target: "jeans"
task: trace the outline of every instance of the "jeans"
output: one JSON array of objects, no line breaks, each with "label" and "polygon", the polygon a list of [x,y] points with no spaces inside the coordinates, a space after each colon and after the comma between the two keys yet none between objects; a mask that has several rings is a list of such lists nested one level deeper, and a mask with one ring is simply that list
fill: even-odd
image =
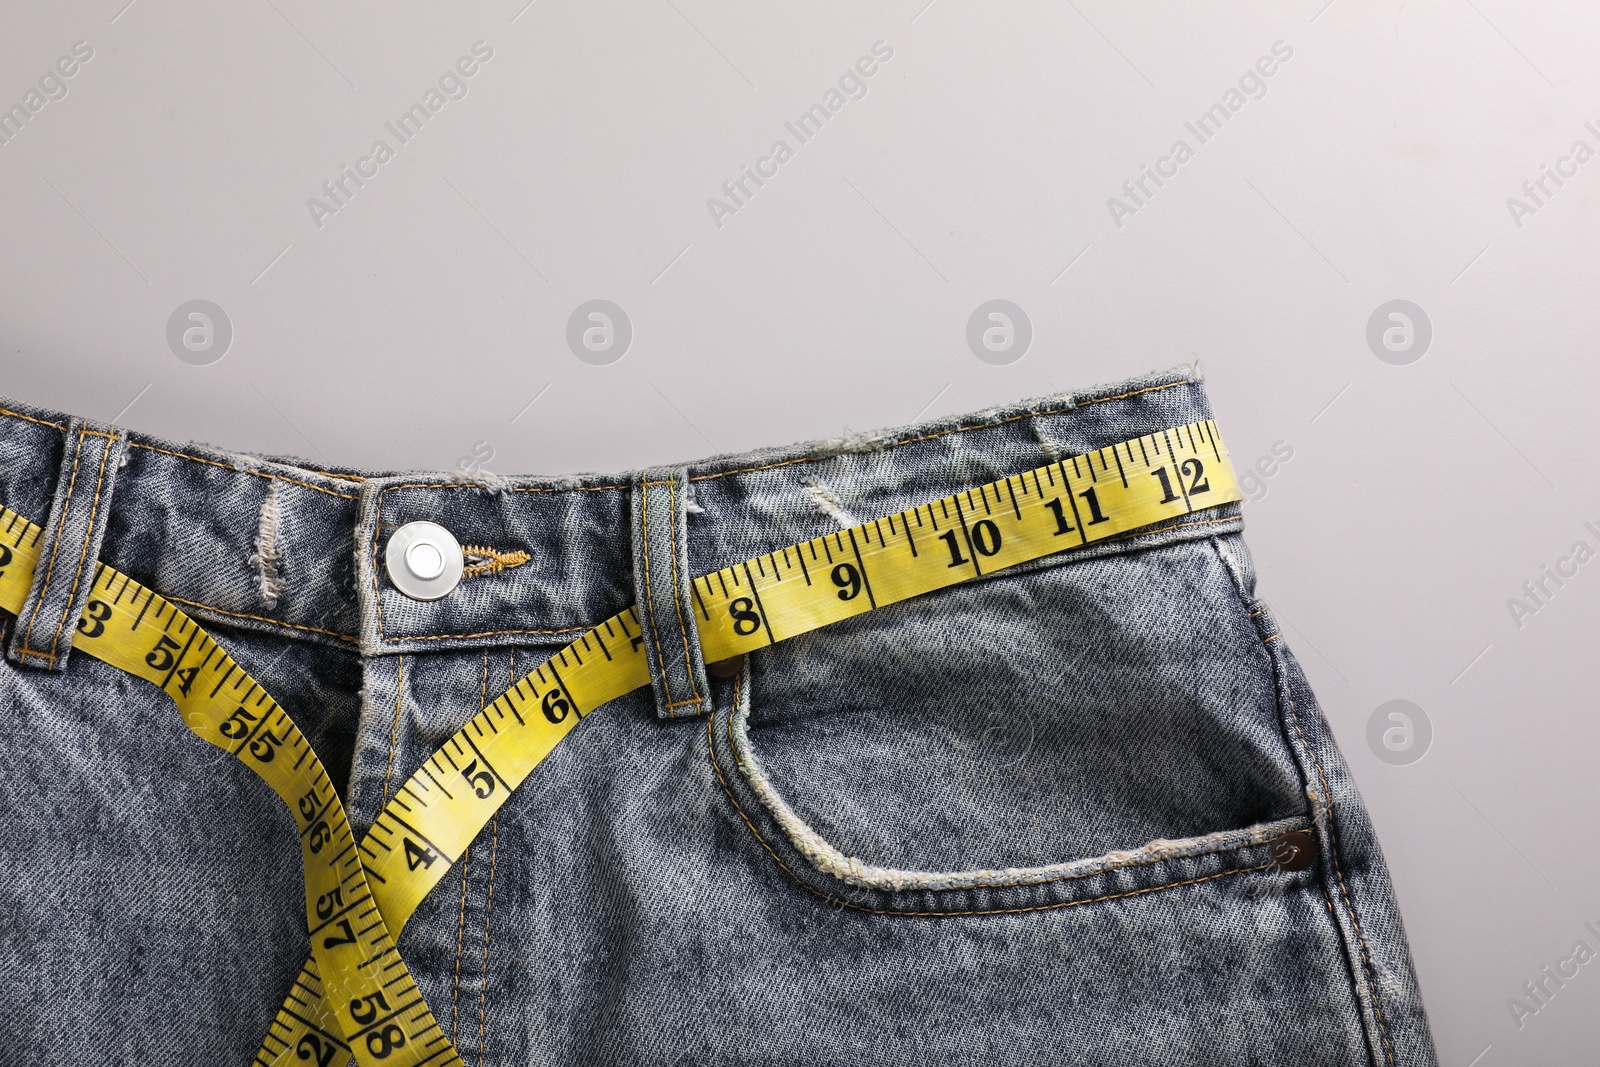
[{"label": "jeans", "polygon": [[[651,683],[593,713],[537,768],[417,911],[398,946],[438,1020],[468,1064],[1110,1064],[1433,1065],[1435,1056],[1387,869],[1355,785],[1273,613],[1260,601],[1236,503],[877,610],[748,655],[736,670],[707,670],[689,609],[657,628]],[[293,716],[335,778],[358,836],[411,773],[485,704],[570,641],[633,602],[684,603],[692,576],[1136,435],[1212,417],[1200,380],[1188,368],[881,433],[608,476],[508,478],[484,472],[372,474],[177,444],[0,399],[0,503],[43,526],[56,571],[16,617],[0,614],[0,909],[0,1064],[248,1064],[307,953],[296,825],[262,781],[188,731],[164,693],[70,648],[95,559],[151,586],[202,624]],[[467,569],[455,590],[432,602],[402,594],[384,570],[387,536],[416,519],[440,523],[462,544]]]}]

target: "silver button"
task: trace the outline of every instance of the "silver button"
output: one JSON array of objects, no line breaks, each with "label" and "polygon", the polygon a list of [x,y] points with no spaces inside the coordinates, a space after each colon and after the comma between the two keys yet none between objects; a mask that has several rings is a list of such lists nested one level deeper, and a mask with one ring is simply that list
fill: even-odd
[{"label": "silver button", "polygon": [[459,582],[464,568],[464,559],[459,543],[449,531],[438,524],[427,521],[415,521],[403,525],[392,534],[387,544],[385,558],[387,573],[393,585],[410,598],[421,601],[438,600],[452,592]]}]

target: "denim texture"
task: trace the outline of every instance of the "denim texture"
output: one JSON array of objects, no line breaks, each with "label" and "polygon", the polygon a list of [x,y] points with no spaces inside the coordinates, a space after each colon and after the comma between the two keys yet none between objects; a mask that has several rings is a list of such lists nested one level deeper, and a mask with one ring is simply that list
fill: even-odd
[{"label": "denim texture", "polygon": [[64,477],[58,478],[50,508],[51,519],[40,544],[42,564],[36,570],[28,597],[21,609],[6,654],[14,662],[40,664],[51,670],[65,670],[72,637],[67,624],[79,618],[89,597],[94,568],[110,511],[107,507],[127,440],[115,428],[73,419],[67,424],[64,445],[71,458]]},{"label": "denim texture", "polygon": [[[35,576],[38,622],[0,615],[0,762],[0,1064],[248,1064],[307,951],[295,823],[258,778],[190,733],[164,694],[87,656],[66,656],[81,600],[69,572],[96,557],[154,588],[194,617],[292,714],[336,778],[358,835],[410,773],[482,706],[588,627],[639,601],[653,683],[590,714],[485,828],[404,929],[398,946],[441,1024],[469,1065],[1111,1064],[1434,1065],[1435,1057],[1387,870],[1355,785],[1273,614],[1259,599],[1235,504],[873,611],[746,657],[734,678],[710,677],[697,649],[688,578],[943,495],[1212,413],[1196,372],[1179,370],[886,432],[623,474],[543,478],[341,470],[157,440],[0,399],[0,499],[60,543],[55,577]],[[420,518],[443,524],[466,548],[470,574],[441,601],[413,602],[388,583],[382,552],[393,529]],[[1281,842],[1299,831],[1316,843],[1309,865],[1284,862]]]}]

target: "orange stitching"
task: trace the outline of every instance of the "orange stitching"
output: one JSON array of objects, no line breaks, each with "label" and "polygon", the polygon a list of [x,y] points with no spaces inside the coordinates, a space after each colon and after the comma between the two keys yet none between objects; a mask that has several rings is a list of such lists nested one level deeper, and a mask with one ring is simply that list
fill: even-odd
[{"label": "orange stitching", "polygon": [[[373,586],[380,639],[387,643],[434,640],[467,639],[515,634],[547,635],[589,630],[592,626],[576,626],[546,629],[513,629],[456,634],[405,636],[390,637],[385,634],[382,615],[382,596],[377,577],[376,559],[381,522],[382,498],[390,491],[418,488],[463,490],[479,488],[471,485],[430,482],[414,482],[387,486],[379,492],[373,533]],[[1184,380],[1107,396],[1088,399],[1064,406],[1019,414],[996,422],[961,426],[892,443],[874,451],[879,451],[955,433],[1001,425],[1021,419],[1056,414],[1091,405],[1195,383]],[[769,464],[743,467],[719,472],[689,476],[687,481],[707,480],[737,474],[832,458],[836,453],[825,456],[811,455]],[[1169,526],[1130,532],[1098,543],[1106,544],[1136,536],[1143,536],[1191,526],[1215,524],[1238,521],[1240,516],[1230,516],[1223,519],[1178,523]],[[607,491],[629,489],[633,486],[608,484],[596,486],[542,487],[510,487],[511,492]],[[675,480],[641,480],[640,486],[674,485]],[[668,710],[686,703],[669,700],[665,706]],[[705,699],[696,693],[696,698],[688,703],[698,703]],[[647,572],[649,552],[645,552],[644,564]],[[647,598],[651,595],[646,579]],[[661,670],[665,678],[664,663]]]},{"label": "orange stitching", "polygon": [[[586,631],[593,628],[587,625],[542,629],[512,629],[455,634],[421,635],[412,636],[404,635],[389,637],[384,633],[382,592],[379,585],[377,560],[379,535],[382,527],[381,514],[383,496],[393,489],[424,487],[430,483],[414,483],[405,485],[387,487],[379,492],[375,510],[371,560],[372,584],[376,609],[377,629],[381,640],[385,643],[399,643],[407,641],[431,641],[457,639],[468,639],[515,634],[545,635]],[[441,488],[472,488],[467,486],[437,486]]]},{"label": "orange stitching", "polygon": [[130,441],[130,447],[143,449],[218,467],[227,470],[295,484],[342,499],[353,500],[358,499],[358,494],[346,494],[324,487],[275,473],[259,471],[220,462],[143,443]]},{"label": "orange stitching", "polygon": [[[676,534],[678,523],[678,505],[676,499],[676,479],[669,479],[669,499],[671,518],[669,528],[669,546],[671,554],[673,599],[679,622],[686,672],[690,680],[692,698],[696,703],[704,699],[699,694],[691,655],[692,651],[682,610],[681,586],[678,566]],[[649,543],[646,539],[645,552],[649,551]]]},{"label": "orange stitching", "polygon": [[[1339,862],[1337,833],[1332,795],[1320,760],[1304,733],[1285,678],[1280,675],[1277,660],[1268,649],[1268,656],[1275,682],[1284,685],[1280,702],[1287,704],[1293,725],[1302,745],[1311,758],[1322,786],[1322,795],[1327,814],[1331,861],[1356,934],[1364,972],[1384,1048],[1387,1062],[1394,1067],[1394,1057],[1384,1021],[1378,992],[1364,935]],[[1248,617],[1254,618],[1268,610],[1264,604],[1254,612],[1249,611],[1245,596],[1236,590],[1236,594]],[[1336,917],[1331,898],[1324,883],[1323,895],[1331,917]],[[1281,631],[1261,640],[1264,647],[1281,635]]]},{"label": "orange stitching", "polygon": [[486,1017],[487,968],[490,938],[490,922],[492,914],[493,887],[497,855],[498,829],[498,812],[492,818],[491,866],[486,905],[484,944],[480,998],[479,1056],[478,1065],[482,1067],[484,1056]]},{"label": "orange stitching", "polygon": [[358,642],[357,637],[333,631],[305,625],[291,623],[255,615],[231,611],[169,594],[165,594],[165,599],[203,610],[227,616],[263,622],[282,627],[327,635],[348,642]]},{"label": "orange stitching", "polygon": [[[458,1008],[460,977],[460,968],[463,945],[465,911],[467,896],[467,875],[470,862],[470,842],[462,855],[462,881],[460,907],[458,919],[458,934],[452,994],[451,1031],[451,1044],[458,1043]],[[482,659],[482,669],[480,681],[480,714],[487,704],[487,689],[488,653],[484,652]]]},{"label": "orange stitching", "polygon": [[[1085,400],[1060,407],[1022,413],[993,422],[959,426],[886,444],[871,451],[878,452],[955,433],[995,427],[1017,420],[1056,414],[1095,404],[1195,383],[1185,380],[1109,396]],[[738,468],[720,472],[691,476],[690,481],[712,479],[729,475],[786,466],[798,463],[821,461],[845,453],[838,452],[820,456],[816,455],[800,457],[768,464]]]},{"label": "orange stitching", "polygon": [[514,634],[554,634],[585,631],[594,628],[589,625],[580,625],[576,626],[547,629],[514,629],[478,632],[462,634],[451,634],[384,637],[386,643],[397,643],[407,641],[431,641],[464,638],[473,638]]},{"label": "orange stitching", "polygon": [[460,910],[458,920],[458,938],[455,962],[452,996],[451,1029],[451,1043],[456,1043],[458,1034],[458,1006],[460,975],[460,965],[463,941],[465,910],[467,895],[467,873],[470,860],[470,842],[462,854]]},{"label": "orange stitching", "polygon": [[[492,818],[491,867],[487,892],[484,945],[481,973],[479,1031],[479,1052],[478,1067],[483,1067],[485,1043],[486,1007],[490,921],[492,914],[493,887],[496,868],[498,833],[498,811]],[[515,649],[510,653],[508,678],[515,682]]]},{"label": "orange stitching", "polygon": [[[1253,867],[1231,869],[1200,877],[1086,899],[1013,908],[954,911],[932,911],[914,912],[891,909],[874,909],[832,896],[811,886],[797,875],[776,853],[754,825],[728,785],[715,753],[714,733],[711,728],[715,716],[707,716],[708,750],[719,783],[735,809],[757,840],[784,872],[802,888],[823,900],[869,914],[911,917],[946,917],[1018,913],[1057,909],[1137,896],[1166,889],[1195,884],[1238,874],[1259,872],[1277,866],[1276,860],[1269,859],[1266,863]],[[740,680],[735,681],[734,706],[738,703]],[[934,893],[959,891],[953,890],[927,890]]]},{"label": "orange stitching", "polygon": [[[1379,994],[1367,945],[1338,857],[1338,835],[1336,827],[1333,800],[1324,770],[1314,749],[1304,735],[1292,698],[1288,693],[1285,679],[1285,697],[1296,732],[1306,750],[1310,754],[1321,784],[1326,807],[1332,862],[1345,904],[1356,932],[1362,958],[1362,962],[1387,1060],[1391,1067],[1395,1064],[1393,1050],[1384,1020]],[[1278,668],[1274,660],[1274,674]]]},{"label": "orange stitching", "polygon": [[[84,431],[80,429],[69,480],[68,490],[64,499],[49,562],[41,589],[30,614],[30,619],[23,636],[22,643],[26,647],[31,640],[31,632],[50,586],[53,575],[53,569],[70,509],[70,504],[75,487],[75,480],[84,440]],[[53,654],[49,660],[53,666],[54,660]]]},{"label": "orange stitching", "polygon": [[703,698],[697,697],[692,699],[682,700],[665,705],[669,708],[701,703]]},{"label": "orange stitching", "polygon": [[[884,451],[904,445],[962,432],[995,427],[1017,420],[1058,414],[1087,406],[1196,383],[1186,380],[1143,388],[1113,395],[1082,400],[1063,406],[1022,413],[993,422],[959,426],[886,444],[872,451]],[[844,453],[836,452],[825,455],[809,455],[777,462],[691,476],[690,481],[705,480],[802,463],[823,461]],[[602,485],[596,486],[546,487],[512,487],[511,492],[550,492],[619,490],[632,488],[626,485]],[[389,486],[383,490],[411,488],[454,489],[471,489],[476,487],[468,485],[423,482]],[[652,481],[652,485],[667,484]]]},{"label": "orange stitching", "polygon": [[397,669],[397,693],[396,708],[387,768],[383,787],[380,808],[387,804],[389,785],[394,763],[403,699],[403,654],[398,658]]},{"label": "orange stitching", "polygon": [[522,550],[503,552],[489,546],[465,545],[461,550],[464,557],[476,557],[485,561],[471,564],[463,568],[461,579],[465,580],[483,575],[498,574],[505,570],[513,569],[527,563],[531,558],[530,554]]},{"label": "orange stitching", "polygon": [[[1322,787],[1323,802],[1326,808],[1331,860],[1347,910],[1356,933],[1362,965],[1385,1051],[1385,1058],[1391,1067],[1395,1064],[1393,1049],[1387,1031],[1369,952],[1338,856],[1338,838],[1332,794],[1320,759],[1304,734],[1292,697],[1288,693],[1288,682],[1279,675],[1278,662],[1269,649],[1268,654],[1275,681],[1281,681],[1284,687],[1282,700],[1287,704],[1293,725],[1302,745],[1311,758]],[[1331,916],[1335,910],[1324,886],[1324,894]],[[1264,606],[1248,615],[1253,618],[1268,609]],[[1262,640],[1264,647],[1280,634]],[[1241,606],[1249,608],[1240,594]]]},{"label": "orange stitching", "polygon": [[[574,626],[544,629],[513,629],[456,634],[383,636],[384,643],[399,643],[407,641],[434,641],[452,639],[468,639],[516,634],[545,635],[589,631],[594,625],[585,624]],[[1140,529],[1105,539],[1095,544],[1110,544],[1121,541],[1189,527],[1231,523],[1240,521],[1241,516],[1232,516],[1219,519],[1195,520],[1147,529]],[[703,701],[703,696],[692,700],[672,702],[665,706],[670,708]],[[358,639],[329,631],[316,630],[351,642]],[[285,626],[295,625],[264,618],[263,621]],[[382,611],[380,598],[378,610],[380,635],[382,632],[381,615]],[[373,586],[377,594],[376,566],[374,561]],[[1008,571],[1000,571],[995,575],[1004,575]],[[308,627],[295,626],[299,629],[315,629]],[[376,533],[373,541],[376,550]],[[239,617],[258,618],[246,615]],[[222,609],[210,608],[215,612]]]},{"label": "orange stitching", "polygon": [[[566,492],[571,491],[603,491],[632,489],[631,485],[616,485],[609,484],[596,486],[556,486],[534,487],[508,487],[508,491],[522,493]],[[398,484],[384,487],[380,494],[403,489],[419,488],[461,490],[483,489],[480,485],[436,482],[415,482]]]},{"label": "orange stitching", "polygon": [[44,420],[6,409],[0,407],[0,415],[12,417],[49,427],[64,432],[68,429],[66,425]]},{"label": "orange stitching", "polygon": [[653,607],[653,592],[651,584],[649,567],[651,554],[651,543],[648,536],[648,488],[652,483],[646,480],[641,482],[640,493],[640,509],[642,522],[641,551],[646,602],[646,616],[655,635],[655,651],[669,709],[673,705],[670,681],[661,653],[659,631]]},{"label": "orange stitching", "polygon": [[[891,443],[873,451],[880,451],[956,433],[992,427],[1022,419],[1056,414],[1091,405],[1192,384],[1188,379],[1107,396],[1078,401],[1074,404],[1011,416],[996,422],[960,426]],[[144,449],[230,470],[287,482],[343,499],[358,500],[358,494],[347,494],[312,483],[273,473],[252,470],[131,440],[128,447]],[[705,480],[802,463],[822,461],[840,453],[827,455],[811,455],[769,464],[756,465],[691,476],[690,481]],[[630,489],[628,485],[607,484],[596,486],[544,487],[510,487],[512,492],[612,491]],[[389,486],[383,490],[417,488],[444,489],[470,489],[474,486],[423,482]],[[0,414],[65,431],[67,426],[0,408]],[[361,483],[367,480],[360,476],[337,473],[304,467],[310,473],[340,480]],[[560,630],[506,630],[479,634],[449,635],[456,637],[474,637],[513,633],[540,633],[567,632]],[[97,431],[85,431],[96,436],[109,436]]]},{"label": "orange stitching", "polygon": [[102,450],[102,456],[97,474],[97,481],[84,541],[80,553],[80,559],[65,606],[51,645],[51,656],[55,657],[64,627],[71,610],[86,562],[90,542],[93,538],[105,468],[109,455],[113,448],[115,439],[114,435],[104,435],[111,439]]},{"label": "orange stitching", "polygon": [[[1147,387],[1118,394],[1088,399],[1073,406],[1080,407],[1134,396],[1149,392],[1160,391],[1177,386],[1192,385],[1196,384],[1187,378],[1181,381],[1168,383],[1160,386]],[[1047,414],[1051,412],[1044,412],[1040,414]]]}]

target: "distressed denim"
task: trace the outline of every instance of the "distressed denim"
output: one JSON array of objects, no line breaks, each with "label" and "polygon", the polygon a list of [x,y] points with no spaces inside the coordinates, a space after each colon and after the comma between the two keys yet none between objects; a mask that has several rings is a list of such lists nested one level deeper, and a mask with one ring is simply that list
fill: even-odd
[{"label": "distressed denim", "polygon": [[[0,616],[0,910],[0,1064],[248,1064],[307,952],[295,824],[276,797],[246,768],[194,737],[158,690],[70,648],[95,558],[154,588],[198,620],[293,716],[337,779],[358,835],[422,760],[498,694],[569,641],[649,593],[657,619],[652,683],[588,715],[493,819],[407,925],[398,946],[444,1029],[469,1065],[1171,1064],[1424,1066],[1436,1062],[1389,876],[1354,782],[1272,613],[1259,599],[1236,504],[870,612],[746,657],[732,678],[701,663],[691,612],[676,611],[690,577],[992,480],[1211,414],[1199,377],[1188,368],[882,433],[609,476],[507,478],[482,472],[371,474],[168,442],[0,400],[0,502],[44,527],[53,569],[18,617]],[[442,524],[465,546],[467,577],[440,601],[411,601],[388,581],[383,547],[396,526],[422,518]]]}]

